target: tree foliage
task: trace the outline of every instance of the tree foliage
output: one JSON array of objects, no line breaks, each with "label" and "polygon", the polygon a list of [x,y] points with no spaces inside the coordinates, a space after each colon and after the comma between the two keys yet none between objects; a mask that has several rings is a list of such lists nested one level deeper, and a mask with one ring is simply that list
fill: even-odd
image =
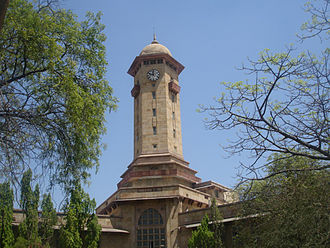
[{"label": "tree foliage", "polygon": [[55,210],[51,199],[51,195],[49,193],[43,195],[43,199],[41,205],[41,217],[39,223],[39,235],[40,235],[43,246],[44,247],[50,247],[51,242],[54,234],[54,227],[56,223],[57,225],[57,215]]},{"label": "tree foliage", "polygon": [[224,247],[222,240],[223,225],[224,224],[220,221],[224,219],[223,218],[219,210],[215,199],[213,197],[210,209],[210,219],[211,223],[210,225],[210,229],[213,233],[214,239],[214,247],[216,248],[220,248]]},{"label": "tree foliage", "polygon": [[57,8],[52,0],[44,1],[12,0],[9,5],[3,29],[0,36],[0,177],[9,176],[13,182],[17,182],[21,176],[21,172],[26,170],[27,165],[39,167],[38,171],[50,176],[50,182],[68,184],[77,178],[85,179],[88,175],[88,169],[98,166],[98,160],[100,153],[100,136],[105,133],[105,111],[115,107],[116,99],[112,97],[112,90],[105,78],[106,66],[104,42],[106,38],[102,32],[105,26],[100,23],[101,14],[87,13],[86,20],[79,22],[74,14],[70,11]]},{"label": "tree foliage", "polygon": [[328,0],[317,1],[313,0],[315,1],[307,1],[305,5],[305,9],[311,16],[311,20],[307,21],[308,22],[303,23],[301,28],[302,30],[308,32],[297,36],[302,40],[307,39],[312,37],[317,36],[322,40],[322,33],[326,33],[328,35],[324,38],[328,38],[330,34],[329,17],[329,9],[330,1]]},{"label": "tree foliage", "polygon": [[38,212],[39,204],[39,188],[37,184],[33,192],[31,183],[32,179],[32,171],[29,170],[24,173],[21,182],[21,193],[20,206],[22,209],[24,219],[19,226],[18,235],[15,242],[15,240],[12,228],[13,216],[13,202],[14,198],[9,181],[0,185],[0,248],[8,248],[12,247],[16,248],[37,247],[51,247],[54,231],[54,226],[57,222],[57,215],[52,202],[50,194],[44,194],[41,206],[40,217]]},{"label": "tree foliage", "polygon": [[66,248],[97,248],[101,229],[100,225],[98,224],[97,217],[95,213],[95,208],[96,204],[94,199],[90,201],[89,195],[85,193],[81,186],[79,182],[75,182],[75,186],[71,191],[70,198],[65,207],[65,225],[62,226],[60,230],[60,243],[61,247]]},{"label": "tree foliage", "polygon": [[[318,163],[316,160],[300,157],[293,158],[275,154],[271,160],[276,162],[268,166],[268,173],[273,173],[278,171],[287,170],[287,172],[273,176],[262,181],[246,183],[241,189],[243,204],[242,216],[251,216],[257,214],[259,216],[248,221],[243,221],[238,227],[238,234],[235,239],[236,247],[286,247],[290,248],[319,247],[329,247],[330,243],[329,226],[330,214],[329,216],[330,196],[329,180],[330,176],[329,171],[325,170],[319,171],[313,171],[299,170],[304,168],[308,168]],[[286,169],[293,168],[300,169],[295,171]]]},{"label": "tree foliage", "polygon": [[20,206],[22,209],[25,218],[19,226],[19,238],[20,236],[19,242],[24,243],[24,239],[31,247],[36,247],[41,245],[41,239],[39,235],[38,228],[38,222],[39,222],[38,218],[39,196],[40,193],[38,183],[35,187],[35,189],[33,192],[31,184],[32,176],[32,172],[29,168],[23,175],[21,182],[21,193]]},{"label": "tree foliage", "polygon": [[5,248],[11,248],[14,242],[14,235],[12,230],[13,212],[13,193],[10,187],[10,186],[9,182],[4,182],[6,183],[0,184],[0,247]]},{"label": "tree foliage", "polygon": [[24,248],[31,247],[31,246],[28,240],[24,239],[23,237],[19,236],[16,241],[13,247],[16,248]]},{"label": "tree foliage", "polygon": [[192,236],[188,243],[188,248],[198,248],[202,247],[207,248],[213,248],[214,246],[214,236],[213,232],[210,231],[208,226],[209,220],[209,219],[208,215],[205,215],[202,220],[201,223],[201,224],[197,229],[197,230],[192,232]]},{"label": "tree foliage", "polygon": [[223,219],[221,214],[217,206],[216,200],[212,198],[212,203],[210,208],[210,212],[209,217],[206,213],[201,222],[201,224],[196,230],[192,232],[192,236],[188,243],[188,248],[201,248],[199,247],[208,248],[219,248],[224,247],[222,241],[222,235],[223,225],[220,221]]},{"label": "tree foliage", "polygon": [[[233,155],[243,152],[249,152],[255,160],[250,164],[242,163],[243,174],[242,172],[243,181],[247,179],[263,179],[264,158],[268,157],[270,153],[281,153],[293,156],[310,158],[323,162],[305,170],[317,170],[329,168],[330,152],[330,142],[329,113],[330,109],[329,90],[329,63],[330,49],[326,48],[319,56],[314,55],[309,51],[298,52],[292,45],[283,53],[274,53],[267,49],[260,53],[257,61],[250,60],[248,65],[240,68],[246,72],[255,76],[255,80],[251,81],[226,82],[222,83],[225,91],[218,99],[215,106],[201,108],[210,114],[210,118],[207,122],[208,128],[222,130],[233,129],[237,130],[237,137],[224,149]],[[328,38],[330,25],[327,7],[330,0],[324,0],[326,7],[319,9],[320,18],[314,17],[315,5],[309,4],[307,11],[313,14],[311,21],[301,27],[312,32],[312,36],[324,34]]]}]

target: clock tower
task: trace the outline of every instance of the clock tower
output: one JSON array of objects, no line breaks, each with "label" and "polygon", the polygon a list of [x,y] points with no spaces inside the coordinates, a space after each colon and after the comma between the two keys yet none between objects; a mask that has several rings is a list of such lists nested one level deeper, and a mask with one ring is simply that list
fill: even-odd
[{"label": "clock tower", "polygon": [[155,36],[152,43],[143,48],[139,55],[135,59],[127,72],[134,78],[134,84],[131,92],[134,104],[134,153],[133,160],[121,177],[120,181],[117,185],[118,189],[97,208],[96,213],[105,216],[109,216],[107,223],[109,234],[101,236],[100,247],[136,248],[187,247],[187,235],[180,215],[189,211],[207,208],[212,197],[216,198],[218,203],[224,203],[228,201],[227,193],[229,189],[219,184],[210,181],[204,182],[194,175],[198,172],[189,167],[189,163],[183,159],[181,128],[180,103],[180,89],[178,76],[185,67],[173,58],[169,50],[158,42]]},{"label": "clock tower", "polygon": [[134,98],[134,158],[148,154],[159,154],[170,153],[183,159],[180,110],[180,89],[178,77],[181,72],[184,68],[180,63],[173,58],[169,50],[158,42],[154,36],[154,40],[141,51],[140,55],[135,58],[128,72],[134,79],[134,86],[131,93]]}]

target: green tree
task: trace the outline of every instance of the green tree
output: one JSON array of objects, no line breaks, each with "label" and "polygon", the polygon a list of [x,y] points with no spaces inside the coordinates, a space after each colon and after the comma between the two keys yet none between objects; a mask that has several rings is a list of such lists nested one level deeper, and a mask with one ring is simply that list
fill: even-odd
[{"label": "green tree", "polygon": [[40,193],[38,183],[35,187],[35,189],[33,192],[31,184],[32,176],[32,172],[29,168],[23,175],[21,182],[21,192],[20,207],[22,208],[25,219],[23,221],[19,226],[19,236],[20,238],[18,243],[24,243],[26,240],[30,247],[39,247],[41,244],[41,240],[38,233],[38,222],[39,222],[38,218],[39,196]]},{"label": "green tree", "polygon": [[224,219],[223,218],[218,208],[216,200],[213,197],[210,209],[210,222],[211,220],[210,229],[214,235],[214,247],[219,248],[225,247],[224,246],[222,240],[223,223],[220,221]]},{"label": "green tree", "polygon": [[[250,163],[242,162],[242,181],[263,179],[264,160],[273,152],[287,154],[293,157],[305,157],[320,161],[313,167],[303,169],[308,170],[329,169],[330,151],[329,139],[330,135],[329,120],[330,107],[329,94],[329,79],[330,75],[329,64],[330,49],[326,46],[319,55],[313,55],[311,51],[295,48],[291,46],[283,53],[274,53],[267,49],[261,52],[258,60],[250,60],[248,65],[244,65],[241,69],[254,77],[250,80],[234,82],[222,82],[224,91],[217,101],[215,106],[201,108],[210,114],[210,118],[207,122],[210,129],[218,129],[222,130],[233,129],[237,130],[237,137],[224,149],[230,153],[237,154],[248,151],[255,160]],[[315,5],[308,3],[306,9],[312,16],[312,20],[302,25],[302,29],[310,32],[301,38],[307,38],[317,36],[324,36],[328,40],[330,33],[329,11],[328,7],[330,0],[321,0],[312,2],[322,2]],[[274,174],[267,174],[268,178]],[[282,173],[280,170],[275,173]]]},{"label": "green tree", "polygon": [[94,199],[90,201],[89,195],[85,193],[81,186],[77,180],[73,189],[71,190],[70,197],[65,207],[65,225],[62,226],[60,230],[60,243],[61,247],[68,248],[97,248],[100,234],[101,228],[97,221],[97,217],[95,214],[95,210],[96,204]]},{"label": "green tree", "polygon": [[42,1],[12,0],[9,4],[3,28],[0,34],[0,171],[0,177],[11,176],[12,181],[17,181],[21,176],[21,172],[26,170],[27,162],[50,177],[50,184],[57,183],[70,184],[76,178],[86,179],[88,175],[88,169],[98,166],[101,149],[100,142],[101,135],[105,133],[105,112],[114,108],[117,100],[112,96],[112,90],[105,78],[106,69],[105,50],[104,42],[106,38],[103,32],[104,26],[100,22],[101,14],[87,13],[86,20],[79,22],[74,14],[70,11],[57,8],[53,1]]},{"label": "green tree", "polygon": [[[294,158],[276,154],[270,159],[275,162],[267,167],[267,172],[276,175],[262,181],[246,183],[242,188],[241,192],[243,203],[242,216],[253,216],[258,215],[258,217],[242,222],[237,226],[238,230],[238,234],[235,239],[236,247],[286,247],[290,248],[319,247],[329,247],[330,243],[329,224],[330,189],[329,187],[330,175],[328,170],[315,171],[303,170],[312,166],[316,166],[317,161],[310,159],[299,157]],[[287,171],[286,173],[276,174],[276,171]],[[293,168],[298,170],[293,172]]]},{"label": "green tree", "polygon": [[30,248],[30,244],[29,241],[20,236],[19,236],[16,241],[13,247],[16,248],[25,248],[29,247]]},{"label": "green tree", "polygon": [[221,221],[223,218],[217,206],[216,200],[212,199],[209,216],[206,213],[201,222],[201,224],[196,230],[192,232],[192,236],[188,243],[188,248],[198,248],[202,247],[209,248],[219,248],[224,247],[222,241],[222,237],[223,225]]},{"label": "green tree", "polygon": [[196,230],[192,232],[192,236],[188,243],[188,247],[191,248],[202,248],[200,247],[207,248],[211,248],[215,247],[214,244],[214,234],[209,228],[209,218],[207,214],[206,213],[201,222],[201,224]]},{"label": "green tree", "polygon": [[97,248],[99,243],[99,238],[101,234],[101,227],[98,223],[98,219],[95,213],[93,213],[90,217],[90,218],[86,225],[87,227],[87,229],[85,235],[85,246],[83,247],[90,248]]},{"label": "green tree", "polygon": [[43,246],[44,247],[50,247],[51,241],[53,237],[54,231],[54,227],[57,222],[57,215],[55,209],[54,209],[50,194],[45,194],[44,193],[43,198],[41,205],[41,217],[39,225],[39,234],[41,238]]},{"label": "green tree", "polygon": [[324,37],[321,35],[324,33],[330,34],[329,17],[328,12],[329,14],[329,9],[330,1],[328,0],[317,1],[313,0],[314,1],[307,1],[305,5],[305,10],[311,15],[311,19],[308,21],[302,24],[301,29],[306,32],[303,34],[298,35],[298,37],[302,40],[303,40],[317,36],[322,40]]},{"label": "green tree", "polygon": [[5,248],[11,248],[14,242],[14,235],[12,230],[13,212],[13,193],[10,187],[10,186],[9,182],[4,182],[6,183],[0,184],[0,247]]}]

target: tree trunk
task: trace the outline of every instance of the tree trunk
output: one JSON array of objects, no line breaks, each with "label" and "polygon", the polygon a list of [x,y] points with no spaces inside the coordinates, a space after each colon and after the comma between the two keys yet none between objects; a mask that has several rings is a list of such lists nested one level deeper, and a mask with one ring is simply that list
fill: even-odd
[{"label": "tree trunk", "polygon": [[7,8],[8,8],[9,0],[0,0],[0,32],[1,32],[3,25],[4,21]]}]

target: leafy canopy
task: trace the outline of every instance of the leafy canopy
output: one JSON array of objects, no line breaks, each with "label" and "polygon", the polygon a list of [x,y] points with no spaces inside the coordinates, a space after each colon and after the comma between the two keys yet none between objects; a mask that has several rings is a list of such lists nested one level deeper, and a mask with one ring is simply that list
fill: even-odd
[{"label": "leafy canopy", "polygon": [[209,248],[213,248],[214,246],[214,236],[212,231],[210,231],[208,225],[209,221],[209,218],[206,214],[202,219],[201,224],[197,229],[197,230],[192,232],[192,236],[188,243],[188,248],[198,248],[202,247]]},{"label": "leafy canopy", "polygon": [[210,215],[209,213],[211,223],[210,228],[210,229],[213,233],[214,239],[214,247],[219,248],[223,248],[224,246],[222,240],[222,233],[224,229],[223,225],[224,224],[220,221],[223,220],[222,214],[220,212],[215,198],[213,198],[211,204],[210,211]]},{"label": "leafy canopy", "polygon": [[35,187],[35,190],[32,190],[31,179],[32,181],[32,172],[29,168],[23,175],[21,182],[21,191],[20,206],[22,209],[25,219],[20,223],[19,228],[19,238],[16,245],[19,245],[21,242],[29,244],[29,246],[34,247],[41,245],[41,239],[39,235],[38,228],[38,217],[39,197],[40,193],[38,183]]},{"label": "leafy canopy", "polygon": [[44,194],[41,206],[41,211],[40,216],[38,211],[39,207],[39,189],[37,184],[34,191],[32,189],[32,171],[30,170],[24,172],[21,182],[21,193],[20,206],[22,209],[23,215],[23,219],[19,226],[18,232],[15,233],[16,241],[13,232],[13,206],[14,194],[10,187],[10,183],[8,182],[0,184],[0,247],[8,248],[31,247],[53,247],[54,241],[54,226],[57,222],[57,215],[52,202],[50,194]]},{"label": "leafy canopy", "polygon": [[101,227],[98,223],[97,217],[95,213],[95,209],[96,205],[95,200],[91,200],[88,194],[84,192],[79,182],[77,181],[74,186],[70,193],[70,198],[66,204],[64,209],[65,215],[65,225],[62,226],[60,230],[60,236],[59,238],[61,247],[68,248],[97,248],[100,235],[101,231]]},{"label": "leafy canopy", "polygon": [[[231,154],[239,154],[243,152],[248,152],[254,160],[250,163],[241,162],[241,172],[242,182],[249,180],[262,180],[264,175],[265,160],[273,152],[287,154],[294,157],[304,157],[314,159],[320,162],[305,170],[317,170],[329,168],[330,152],[330,140],[329,115],[330,111],[329,64],[330,49],[327,47],[316,56],[310,50],[305,51],[290,45],[284,52],[276,53],[266,49],[260,53],[258,60],[249,60],[248,65],[243,65],[241,69],[253,76],[251,80],[232,82],[223,82],[222,86],[224,91],[218,99],[215,106],[206,107],[202,106],[201,109],[209,113],[210,118],[207,122],[208,128],[224,130],[233,129],[237,131],[236,138],[231,139],[225,150]],[[307,3],[306,10],[312,16],[312,20],[302,25],[303,31],[307,31],[309,35],[302,35],[301,39],[323,36],[328,40],[330,27],[328,7],[330,0],[320,0]]]},{"label": "leafy canopy", "polygon": [[57,215],[52,202],[51,196],[49,193],[43,195],[43,199],[41,205],[41,217],[39,223],[39,234],[41,238],[42,243],[44,247],[51,247],[51,245],[54,233],[54,227],[57,223]]},{"label": "leafy canopy", "polygon": [[192,236],[188,242],[188,247],[191,248],[201,248],[199,247],[208,248],[220,248],[224,247],[222,240],[223,225],[221,221],[223,219],[221,214],[217,206],[216,200],[212,198],[212,204],[211,204],[209,216],[206,213],[203,218],[200,225],[196,230],[192,232]]},{"label": "leafy canopy", "polygon": [[[314,171],[302,170],[300,169],[314,167],[317,162],[316,160],[299,157],[293,158],[282,155],[276,154],[271,159],[277,161],[266,167],[269,173],[286,170],[286,173],[277,174],[262,181],[251,181],[241,186],[242,204],[242,216],[249,216],[257,214],[259,217],[251,219],[247,221],[243,221],[236,226],[238,234],[235,238],[236,247],[286,247],[290,248],[319,247],[328,247],[330,238],[328,230],[329,224],[329,215],[330,193],[329,183],[330,175],[328,170]],[[288,168],[297,170],[287,170]]]},{"label": "leafy canopy", "polygon": [[13,210],[13,193],[8,182],[4,182],[6,183],[0,184],[0,247],[7,248],[13,247],[12,246],[14,242],[14,235],[12,230]]},{"label": "leafy canopy", "polygon": [[49,175],[51,184],[58,183],[64,185],[70,184],[77,178],[87,179],[88,175],[88,169],[98,166],[101,149],[100,144],[100,136],[105,133],[105,111],[115,108],[116,100],[112,95],[112,90],[105,77],[107,63],[105,59],[105,49],[104,42],[106,38],[103,32],[104,26],[100,22],[101,14],[87,13],[85,21],[79,22],[71,11],[57,8],[53,1],[42,1],[12,0],[9,5],[3,29],[0,36],[0,178],[9,176],[13,182],[17,182],[28,165],[32,167],[39,167],[37,171],[44,175]]}]

